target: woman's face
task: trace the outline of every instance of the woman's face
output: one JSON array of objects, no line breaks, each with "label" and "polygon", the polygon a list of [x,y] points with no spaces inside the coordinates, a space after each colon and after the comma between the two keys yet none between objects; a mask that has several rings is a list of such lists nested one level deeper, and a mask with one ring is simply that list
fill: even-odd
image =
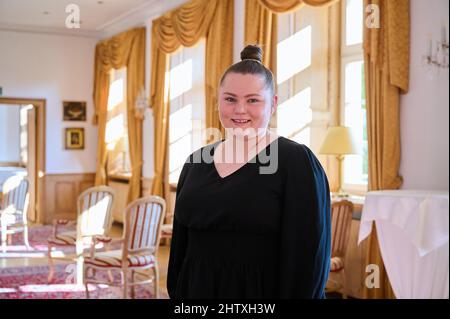
[{"label": "woman's face", "polygon": [[253,135],[252,133],[258,133],[258,129],[263,132],[267,129],[270,118],[275,110],[277,102],[277,96],[272,96],[271,89],[266,87],[264,77],[260,75],[232,73],[226,74],[226,76],[219,90],[219,112],[222,125],[227,129],[237,129],[231,131],[239,131],[246,135]]}]

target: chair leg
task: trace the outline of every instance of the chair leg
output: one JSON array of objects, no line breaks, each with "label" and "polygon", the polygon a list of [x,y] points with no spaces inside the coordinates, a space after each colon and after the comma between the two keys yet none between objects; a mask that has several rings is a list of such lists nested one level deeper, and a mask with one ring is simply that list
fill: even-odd
[{"label": "chair leg", "polygon": [[107,271],[109,279],[111,284],[114,283],[114,277],[111,270],[109,270]]},{"label": "chair leg", "polygon": [[48,282],[51,283],[53,279],[54,271],[54,265],[53,260],[51,254],[51,249],[52,247],[49,243],[48,246],[48,254],[47,252],[49,268]]},{"label": "chair leg", "polygon": [[87,274],[89,269],[90,268],[86,267],[84,269],[85,273],[84,276],[86,296],[87,299],[90,299],[89,291],[88,286],[88,281],[87,277],[88,278]]},{"label": "chair leg", "polygon": [[81,286],[84,282],[83,277],[84,277],[83,268],[84,261],[83,252],[83,243],[77,241],[76,246],[76,284]]},{"label": "chair leg", "polygon": [[154,270],[154,295],[156,299],[159,299],[159,268],[158,263],[155,259]]},{"label": "chair leg", "polygon": [[128,282],[127,276],[127,272],[123,270],[121,272],[122,276],[123,288],[123,299],[127,299]]},{"label": "chair leg", "polygon": [[347,297],[346,288],[346,278],[345,271],[343,268],[341,271],[341,276],[342,290],[341,288],[342,297],[343,299],[347,299],[348,295]]},{"label": "chair leg", "polygon": [[1,241],[2,249],[4,253],[6,252],[7,244],[7,228],[6,221],[1,221]]},{"label": "chair leg", "polygon": [[28,236],[28,227],[26,223],[24,226],[23,234],[24,236],[24,243],[27,249],[30,249],[30,246]]},{"label": "chair leg", "polygon": [[131,273],[131,299],[135,299],[135,278],[136,274],[134,270],[132,270]]}]

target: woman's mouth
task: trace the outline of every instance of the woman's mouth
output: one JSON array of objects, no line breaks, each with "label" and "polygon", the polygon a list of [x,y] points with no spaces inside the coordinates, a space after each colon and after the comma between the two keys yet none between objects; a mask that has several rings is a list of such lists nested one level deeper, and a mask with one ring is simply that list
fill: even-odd
[{"label": "woman's mouth", "polygon": [[250,123],[250,120],[246,119],[232,119],[232,121],[234,124],[241,125],[245,124]]}]

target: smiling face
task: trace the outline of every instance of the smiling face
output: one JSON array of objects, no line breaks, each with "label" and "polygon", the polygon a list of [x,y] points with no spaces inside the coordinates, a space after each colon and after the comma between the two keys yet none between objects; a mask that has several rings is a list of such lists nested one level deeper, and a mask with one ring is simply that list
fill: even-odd
[{"label": "smiling face", "polygon": [[263,76],[256,74],[251,74],[229,73],[226,76],[219,90],[219,110],[221,123],[227,129],[236,129],[231,131],[241,132],[245,135],[252,135],[252,132],[263,131],[267,129],[270,118],[275,110],[277,102],[277,96],[272,94],[271,89],[266,86]]}]

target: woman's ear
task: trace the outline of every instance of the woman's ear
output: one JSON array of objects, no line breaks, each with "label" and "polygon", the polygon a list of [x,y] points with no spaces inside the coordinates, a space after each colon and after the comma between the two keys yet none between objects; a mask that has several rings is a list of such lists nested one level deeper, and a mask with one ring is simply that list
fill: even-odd
[{"label": "woman's ear", "polygon": [[273,98],[271,110],[271,115],[273,115],[276,110],[278,106],[278,96],[276,95],[274,95]]}]

